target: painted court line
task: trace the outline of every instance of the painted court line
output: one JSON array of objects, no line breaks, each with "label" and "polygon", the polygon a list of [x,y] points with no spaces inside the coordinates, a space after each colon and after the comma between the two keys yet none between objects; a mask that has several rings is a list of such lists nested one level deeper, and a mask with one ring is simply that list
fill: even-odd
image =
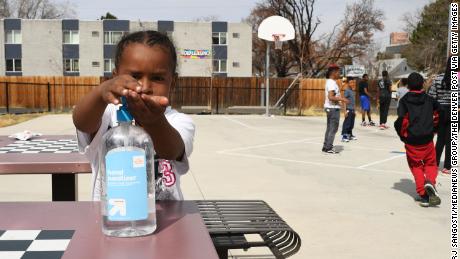
[{"label": "painted court line", "polygon": [[252,129],[258,129],[254,127],[244,123],[238,120],[232,118],[226,117],[228,116],[223,116],[224,119],[225,117],[225,119],[240,125],[247,128]]},{"label": "painted court line", "polygon": [[[282,129],[271,127],[264,128],[252,126],[242,122],[236,119],[228,117],[229,116],[221,116],[225,119],[229,121],[249,129],[266,132],[285,133],[299,134],[303,134],[305,132],[302,130],[292,130]],[[274,119],[272,118],[265,118],[268,119]]]},{"label": "painted court line", "polygon": [[333,164],[317,162],[313,162],[300,160],[297,160],[281,158],[276,157],[264,156],[249,154],[233,153],[229,152],[225,152],[223,153],[219,153],[221,154],[235,156],[250,158],[262,159],[267,160],[273,160],[285,162],[297,163],[320,166],[329,167],[348,169],[354,169],[363,171],[368,172],[370,171],[375,172],[391,173],[401,175],[408,175],[408,172],[406,172],[390,170],[372,169],[368,168],[362,168],[351,166]]},{"label": "painted court line", "polygon": [[306,141],[316,139],[314,138],[307,138],[309,139],[305,139],[288,141],[274,143],[264,144],[257,145],[244,147],[229,149],[217,151],[217,153],[224,153],[228,152],[237,151],[248,150],[258,148],[273,146],[288,144],[295,143],[303,143],[301,142],[310,143]]},{"label": "painted court line", "polygon": [[402,157],[403,157],[407,156],[405,154],[403,155],[399,155],[391,157],[386,159],[380,160],[370,163],[362,165],[356,168],[360,169],[363,169],[370,166],[378,164],[389,161]]}]

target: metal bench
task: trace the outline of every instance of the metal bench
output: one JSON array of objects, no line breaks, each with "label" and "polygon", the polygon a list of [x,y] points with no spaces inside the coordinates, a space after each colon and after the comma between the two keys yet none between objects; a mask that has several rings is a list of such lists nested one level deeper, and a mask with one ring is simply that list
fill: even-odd
[{"label": "metal bench", "polygon": [[[287,258],[298,252],[301,246],[301,240],[298,234],[285,223],[265,201],[251,200],[200,200],[195,201],[199,209],[205,224],[209,232],[220,259],[228,259],[228,249],[242,249],[246,250],[252,247],[268,247],[277,259]],[[249,241],[245,238],[245,234],[259,234],[262,241]]]}]

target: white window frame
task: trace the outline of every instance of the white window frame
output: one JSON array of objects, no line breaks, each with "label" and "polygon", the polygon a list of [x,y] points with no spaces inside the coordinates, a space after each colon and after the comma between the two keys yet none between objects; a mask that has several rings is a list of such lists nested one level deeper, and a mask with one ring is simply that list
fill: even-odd
[{"label": "white window frame", "polygon": [[[8,72],[22,72],[22,59],[6,59],[5,62],[5,71]],[[12,60],[13,64],[13,70],[6,70],[8,69],[7,62],[8,60]],[[14,61],[19,60],[21,61],[21,70],[16,70],[16,62]]]},{"label": "white window frame", "polygon": [[[71,59],[67,58],[63,60],[63,64],[64,68],[63,67],[64,72],[68,73],[79,72],[79,59]],[[66,61],[69,61],[70,63],[70,71],[67,71],[66,68]],[[77,61],[77,65],[75,65],[75,61]]]},{"label": "white window frame", "polygon": [[[104,59],[104,65],[103,63],[104,69],[104,73],[112,73],[114,68],[115,68],[115,63],[114,59]],[[111,70],[106,70],[106,61],[109,61],[109,69]]]},{"label": "white window frame", "polygon": [[[213,69],[213,73],[227,73],[228,65],[228,60],[226,59],[213,59]],[[217,72],[214,68],[215,68],[214,65],[214,61],[218,61],[218,67]],[[225,62],[225,68],[227,69],[223,70],[222,69],[222,63]]]},{"label": "white window frame", "polygon": [[[63,33],[63,44],[79,44],[79,31],[77,30],[64,30]],[[66,32],[69,32],[70,35],[69,40],[70,38],[70,42],[65,42],[65,38],[64,36]],[[76,42],[74,42],[74,38],[76,38]]]},{"label": "white window frame", "polygon": [[[216,33],[218,38],[218,43],[216,44],[213,42],[212,41],[212,45],[227,45],[228,43],[228,37],[227,32],[213,32],[212,35],[211,41],[215,36]],[[223,34],[225,37],[225,43],[222,43],[221,41]]]},{"label": "white window frame", "polygon": [[[124,31],[104,31],[104,36],[103,40],[105,45],[115,45],[119,42],[118,41],[116,42],[114,41],[113,36],[114,33],[121,33],[120,39],[122,38],[125,33]],[[106,42],[106,34],[108,34],[108,42]]]},{"label": "white window frame", "polygon": [[[5,44],[22,44],[22,34],[21,30],[9,30],[5,31]],[[11,32],[12,34],[12,41],[14,42],[8,42],[8,33]],[[16,37],[19,33],[19,37],[17,39]],[[17,41],[15,40],[18,39]]]}]

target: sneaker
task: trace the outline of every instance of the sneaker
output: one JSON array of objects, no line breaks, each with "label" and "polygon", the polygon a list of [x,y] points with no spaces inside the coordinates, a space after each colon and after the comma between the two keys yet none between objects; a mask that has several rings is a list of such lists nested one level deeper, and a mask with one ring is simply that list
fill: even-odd
[{"label": "sneaker", "polygon": [[346,143],[350,141],[351,140],[347,137],[349,136],[343,135],[342,140],[340,141],[345,142],[346,142]]},{"label": "sneaker", "polygon": [[435,188],[431,183],[427,181],[424,186],[425,191],[429,198],[429,205],[432,206],[436,206],[441,204],[441,200]]},{"label": "sneaker", "polygon": [[422,207],[428,207],[430,206],[429,201],[429,197],[426,193],[425,195],[416,197],[414,200],[417,202],[419,202],[419,205]]},{"label": "sneaker", "polygon": [[358,138],[356,136],[352,135],[351,135],[349,139],[352,140],[358,140]]},{"label": "sneaker", "polygon": [[369,126],[376,126],[376,125],[373,121],[369,121]]},{"label": "sneaker", "polygon": [[329,154],[336,154],[340,153],[338,152],[332,148],[331,149],[325,150],[322,151],[326,153]]},{"label": "sneaker", "polygon": [[380,124],[379,129],[381,130],[385,130],[385,128],[384,124]]},{"label": "sneaker", "polygon": [[366,121],[362,121],[361,126],[367,126],[367,125]]},{"label": "sneaker", "polygon": [[449,169],[443,168],[441,171],[441,173],[450,175],[451,173]]},{"label": "sneaker", "polygon": [[389,129],[390,127],[385,124],[383,124],[383,125],[385,129]]}]

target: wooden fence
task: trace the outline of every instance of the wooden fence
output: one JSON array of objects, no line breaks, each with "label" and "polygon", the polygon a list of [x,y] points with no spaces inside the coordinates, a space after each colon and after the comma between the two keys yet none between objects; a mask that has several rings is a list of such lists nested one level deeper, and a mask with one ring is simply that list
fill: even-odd
[{"label": "wooden fence", "polygon": [[[69,110],[86,94],[106,79],[99,77],[8,77],[0,77],[0,112],[20,113],[25,112],[56,111]],[[184,106],[207,106],[222,113],[228,106],[255,106],[264,105],[265,91],[264,87],[265,79],[256,77],[226,77],[215,78],[205,77],[180,77],[176,85],[170,92],[170,101],[173,107],[180,108]],[[299,86],[292,88],[285,103],[287,109],[300,111],[312,107],[322,108],[324,101],[324,91],[325,79],[301,79]],[[270,105],[275,104],[293,81],[289,78],[270,78]],[[375,92],[375,83],[370,82],[370,91]]]},{"label": "wooden fence", "polygon": [[[319,79],[310,78],[306,79],[302,79],[300,85],[299,104],[301,110],[307,109],[311,107],[318,108],[322,108],[324,104],[325,98],[325,87],[326,79]],[[376,96],[377,90],[377,81],[373,80],[369,80],[369,87],[368,91],[372,96]],[[355,80],[350,83],[355,85],[355,93],[356,107],[359,107],[360,103],[359,97],[358,88],[359,81]],[[344,91],[342,83],[339,79],[337,82],[341,90],[342,97]],[[376,105],[375,100],[371,100],[371,105]]]}]

